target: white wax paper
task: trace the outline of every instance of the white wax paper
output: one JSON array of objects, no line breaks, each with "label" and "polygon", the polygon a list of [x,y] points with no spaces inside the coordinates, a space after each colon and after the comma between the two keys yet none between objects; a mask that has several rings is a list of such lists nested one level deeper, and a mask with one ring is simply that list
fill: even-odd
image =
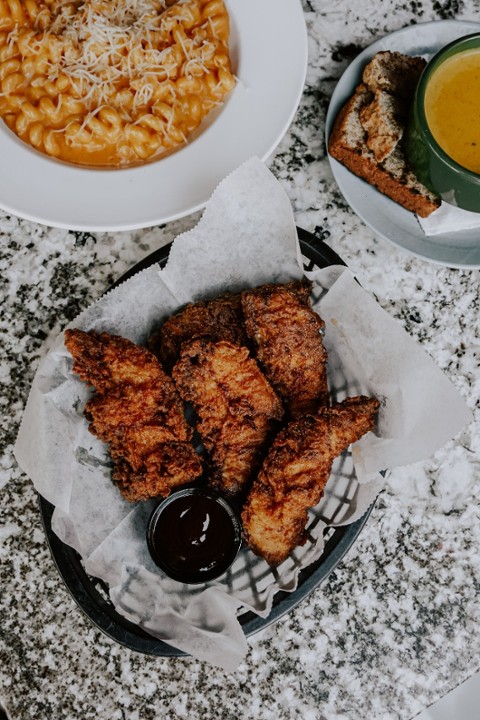
[{"label": "white wax paper", "polygon": [[[364,515],[382,486],[381,470],[430,456],[471,419],[464,401],[421,348],[377,304],[345,268],[329,268],[312,274],[319,297],[317,308],[326,320],[326,343],[329,353],[329,374],[332,396],[336,399],[361,392],[378,396],[382,402],[377,433],[368,435],[357,443],[337,474],[335,465],[319,510],[313,509],[309,543],[295,550],[290,558],[272,573],[264,561],[243,549],[228,576],[206,586],[185,586],[164,577],[149,557],[145,539],[146,522],[155,502],[128,504],[110,481],[110,464],[106,446],[88,432],[83,410],[90,391],[72,372],[72,362],[61,335],[42,363],[33,382],[15,448],[16,461],[31,478],[38,492],[55,506],[52,527],[60,538],[79,552],[88,573],[109,583],[111,600],[119,612],[151,634],[199,658],[233,672],[248,650],[237,615],[248,608],[266,618],[278,589],[294,591],[301,568],[317,559],[322,554],[324,530],[329,525],[347,524]],[[290,202],[275,178],[255,157],[225,179],[216,190],[197,227],[175,239],[165,270],[153,265],[104,296],[79,316],[70,326],[120,334],[138,343],[145,342],[154,325],[186,302],[271,281],[284,281],[302,276],[301,259]],[[358,464],[359,483],[355,477],[352,456]],[[336,497],[349,498],[339,506]]]},{"label": "white wax paper", "polygon": [[480,228],[480,213],[465,210],[448,203],[442,202],[439,208],[425,218],[416,216],[419,223],[426,236],[432,236],[452,232],[457,232],[470,229]]}]

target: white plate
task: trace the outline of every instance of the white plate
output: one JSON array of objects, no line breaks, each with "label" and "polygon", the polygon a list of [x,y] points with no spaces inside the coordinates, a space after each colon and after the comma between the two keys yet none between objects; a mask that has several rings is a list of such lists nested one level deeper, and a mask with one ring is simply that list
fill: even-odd
[{"label": "white plate", "polygon": [[179,218],[203,207],[220,180],[250,157],[257,156],[264,160],[270,155],[289,127],[303,92],[307,63],[307,36],[304,16],[300,0],[226,0],[231,22],[231,47],[232,63],[239,82],[215,120],[191,143],[169,156],[138,168],[115,170],[94,170],[76,167],[47,158],[21,141],[0,121],[0,207],[15,215],[51,226],[90,231],[125,230],[147,227]]},{"label": "white plate", "polygon": [[[348,170],[337,161],[329,157],[333,174],[345,199],[356,213],[375,233],[417,256],[449,267],[468,268],[480,267],[480,230],[466,230],[455,233],[447,233],[429,238],[425,236],[414,214],[407,211]],[[417,24],[410,26],[386,36],[365,49],[351,64],[340,79],[332,96],[326,119],[326,136],[328,140],[336,116],[361,79],[363,68],[376,53],[383,50],[397,51],[412,55],[431,56],[443,46],[459,37],[479,31],[480,23],[448,20]]]}]

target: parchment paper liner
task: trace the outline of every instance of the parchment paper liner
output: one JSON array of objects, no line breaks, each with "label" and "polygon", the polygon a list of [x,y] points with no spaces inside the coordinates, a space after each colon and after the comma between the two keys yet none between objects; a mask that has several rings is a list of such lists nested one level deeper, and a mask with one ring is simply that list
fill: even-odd
[{"label": "parchment paper liner", "polygon": [[[367,435],[336,463],[321,504],[310,513],[309,541],[273,572],[249,551],[242,551],[227,577],[203,588],[182,585],[163,577],[149,557],[145,540],[146,522],[155,501],[129,505],[110,481],[110,463],[105,446],[89,433],[82,412],[90,390],[71,372],[72,362],[60,336],[40,366],[34,380],[15,447],[16,460],[32,480],[38,492],[55,506],[51,527],[62,540],[80,553],[87,573],[105,580],[117,611],[153,635],[199,658],[232,672],[246,653],[247,645],[236,615],[246,608],[267,617],[277,589],[294,591],[300,570],[322,554],[325,525],[352,522],[365,512],[383,485],[378,471],[429,457],[472,418],[460,395],[424,352],[355,280],[347,269],[337,267],[305,273],[315,281],[316,308],[326,322],[325,342],[329,353],[329,378],[334,399],[363,392],[382,399],[377,435]],[[119,334],[143,344],[154,325],[188,301],[267,282],[279,282],[301,277],[303,267],[291,206],[279,183],[257,158],[253,158],[220,183],[196,228],[175,239],[165,270],[152,266],[101,298],[70,325]]]}]

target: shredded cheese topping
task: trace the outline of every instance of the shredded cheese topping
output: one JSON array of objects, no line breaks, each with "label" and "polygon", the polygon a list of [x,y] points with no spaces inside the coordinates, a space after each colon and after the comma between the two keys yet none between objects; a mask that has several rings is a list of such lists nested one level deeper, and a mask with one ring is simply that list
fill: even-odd
[{"label": "shredded cheese topping", "polygon": [[183,143],[213,107],[221,103],[234,85],[228,50],[229,34],[228,14],[222,0],[86,0],[82,2],[15,0],[0,0],[0,114],[15,132],[42,151],[70,161],[91,164],[122,165],[137,162],[170,150]]}]

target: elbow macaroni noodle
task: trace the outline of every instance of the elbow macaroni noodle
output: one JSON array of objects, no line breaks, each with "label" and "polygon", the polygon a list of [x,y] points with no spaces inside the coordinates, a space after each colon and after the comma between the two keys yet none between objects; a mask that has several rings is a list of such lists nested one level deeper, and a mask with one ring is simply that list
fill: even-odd
[{"label": "elbow macaroni noodle", "polygon": [[0,116],[19,137],[40,151],[68,162],[85,165],[118,167],[139,163],[166,153],[182,145],[212,109],[223,101],[235,84],[229,57],[229,19],[223,0],[51,0],[0,0]]}]

